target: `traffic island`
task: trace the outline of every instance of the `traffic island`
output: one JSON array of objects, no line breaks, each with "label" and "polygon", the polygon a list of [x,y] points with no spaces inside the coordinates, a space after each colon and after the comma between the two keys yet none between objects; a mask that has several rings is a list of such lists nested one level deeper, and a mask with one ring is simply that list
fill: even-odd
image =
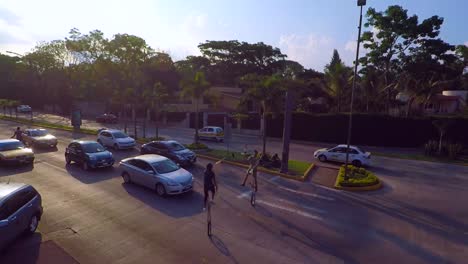
[{"label": "traffic island", "polygon": [[[247,169],[249,166],[245,155],[239,152],[235,152],[229,151],[201,148],[203,149],[191,149],[197,152],[198,157],[208,159],[216,162],[220,162]],[[277,169],[272,168],[258,167],[258,171],[263,172],[270,174],[279,176],[285,178],[299,181],[303,182],[306,181],[311,171],[315,166],[313,163],[293,160],[289,160],[288,166],[290,171],[287,173],[282,173]]]},{"label": "traffic island", "polygon": [[345,179],[345,165],[342,165],[339,170],[336,180],[334,188],[337,189],[351,191],[371,191],[380,189],[382,187],[382,183],[380,179],[373,173],[363,168],[359,168],[348,164],[348,179]]}]

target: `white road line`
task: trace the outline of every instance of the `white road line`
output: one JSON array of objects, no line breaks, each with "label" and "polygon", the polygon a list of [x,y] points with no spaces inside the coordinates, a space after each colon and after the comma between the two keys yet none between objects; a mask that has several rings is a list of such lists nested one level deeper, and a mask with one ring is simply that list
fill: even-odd
[{"label": "white road line", "polygon": [[312,193],[308,193],[291,189],[285,187],[279,186],[277,186],[278,188],[291,192],[307,196],[313,197],[330,201],[334,201],[335,199],[333,198],[321,195]]},{"label": "white road line", "polygon": [[323,218],[319,216],[314,215],[300,210],[287,207],[279,205],[265,201],[261,200],[256,200],[256,202],[262,204],[275,208],[293,213],[309,218],[316,220],[323,221]]},{"label": "white road line", "polygon": [[326,211],[313,207],[305,205],[303,205],[300,203],[296,204],[287,200],[283,199],[276,199],[279,201],[284,203],[288,203],[292,205],[298,206],[303,208],[306,209],[313,211],[317,213],[324,214],[326,214]]},{"label": "white road line", "polygon": [[251,195],[252,190],[251,192],[251,190],[249,191],[244,192],[237,196],[238,199],[250,197]]},{"label": "white road line", "polygon": [[48,166],[52,167],[66,173],[68,173],[68,171],[67,170],[63,168],[52,164],[42,160],[39,161],[41,161],[40,164],[44,164]]},{"label": "white road line", "polygon": [[269,180],[269,181],[274,182],[275,182],[280,179],[280,176],[275,176],[270,179]]}]

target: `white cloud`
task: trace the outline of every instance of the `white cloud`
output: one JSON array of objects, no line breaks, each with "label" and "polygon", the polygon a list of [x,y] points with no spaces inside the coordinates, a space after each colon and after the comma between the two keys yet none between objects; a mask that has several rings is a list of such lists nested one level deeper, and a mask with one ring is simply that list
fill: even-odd
[{"label": "white cloud", "polygon": [[287,54],[289,59],[297,61],[307,68],[312,68],[321,72],[331,58],[335,44],[335,41],[331,38],[327,36],[320,36],[312,33],[308,35],[299,35],[295,34],[283,35],[280,37],[279,46],[283,53]]}]

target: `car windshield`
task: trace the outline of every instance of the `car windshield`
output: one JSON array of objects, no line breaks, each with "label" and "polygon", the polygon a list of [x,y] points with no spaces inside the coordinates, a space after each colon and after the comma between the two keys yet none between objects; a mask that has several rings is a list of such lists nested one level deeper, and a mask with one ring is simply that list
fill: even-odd
[{"label": "car windshield", "polygon": [[0,151],[7,151],[12,150],[21,149],[25,147],[22,142],[8,142],[6,143],[1,143],[0,146]]},{"label": "car windshield", "polygon": [[180,168],[177,164],[170,160],[166,159],[167,160],[163,160],[156,162],[152,163],[152,165],[156,170],[157,172],[162,174],[167,173],[169,173],[177,170]]},{"label": "car windshield", "polygon": [[355,148],[355,149],[362,153],[366,153],[367,152],[362,149],[363,148],[355,147]]},{"label": "car windshield", "polygon": [[88,144],[83,144],[82,147],[85,153],[94,153],[101,152],[105,151],[105,148],[101,145],[98,143],[86,143]]},{"label": "car windshield", "polygon": [[121,132],[116,132],[114,133],[113,134],[114,138],[126,138],[128,137],[125,133]]},{"label": "car windshield", "polygon": [[169,149],[173,151],[177,151],[184,150],[185,148],[184,146],[176,142],[170,142],[172,143],[167,143],[166,145]]},{"label": "car windshield", "polygon": [[32,137],[39,137],[48,135],[50,133],[46,130],[34,130],[30,132]]}]

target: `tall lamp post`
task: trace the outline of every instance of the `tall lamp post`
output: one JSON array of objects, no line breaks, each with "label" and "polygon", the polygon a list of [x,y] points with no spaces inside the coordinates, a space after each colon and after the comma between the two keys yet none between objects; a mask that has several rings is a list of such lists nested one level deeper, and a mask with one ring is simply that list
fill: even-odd
[{"label": "tall lamp post", "polygon": [[346,154],[345,171],[345,180],[348,180],[348,171],[349,155],[350,145],[352,130],[352,116],[353,112],[354,92],[356,84],[357,72],[359,55],[360,43],[361,39],[362,17],[363,6],[367,5],[366,4],[366,0],[357,0],[357,4],[360,8],[360,15],[358,31],[358,38],[357,43],[356,56],[354,68],[354,74],[352,86],[351,95],[350,112],[348,125],[347,144]]}]

